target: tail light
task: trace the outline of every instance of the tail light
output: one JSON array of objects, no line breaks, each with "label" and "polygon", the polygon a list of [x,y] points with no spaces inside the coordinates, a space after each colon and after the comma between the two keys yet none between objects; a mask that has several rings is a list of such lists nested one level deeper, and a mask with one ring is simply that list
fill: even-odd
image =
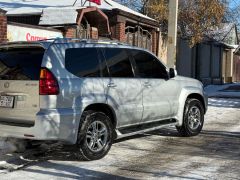
[{"label": "tail light", "polygon": [[58,95],[59,93],[59,86],[57,81],[55,77],[52,73],[51,71],[46,68],[41,68],[40,74],[39,89],[39,94],[42,95]]}]

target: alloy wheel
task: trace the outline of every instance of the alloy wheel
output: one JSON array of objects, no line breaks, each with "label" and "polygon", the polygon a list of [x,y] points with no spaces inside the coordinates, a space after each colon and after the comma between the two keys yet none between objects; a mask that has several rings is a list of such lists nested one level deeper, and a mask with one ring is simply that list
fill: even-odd
[{"label": "alloy wheel", "polygon": [[98,152],[102,150],[105,146],[107,143],[108,136],[108,132],[107,128],[104,123],[103,123],[100,121],[93,121],[89,126],[87,130],[86,139],[86,143],[89,149],[94,152]]}]

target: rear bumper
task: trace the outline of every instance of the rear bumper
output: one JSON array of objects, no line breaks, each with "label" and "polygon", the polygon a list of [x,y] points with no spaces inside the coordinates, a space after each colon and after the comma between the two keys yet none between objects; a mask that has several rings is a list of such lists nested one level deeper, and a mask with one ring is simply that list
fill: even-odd
[{"label": "rear bumper", "polygon": [[25,139],[40,140],[55,140],[62,141],[73,144],[76,142],[77,138],[78,128],[81,114],[79,110],[71,109],[56,109],[46,110],[42,109],[41,111],[37,113],[34,126],[30,127],[24,127],[8,125],[4,125],[0,124],[0,137],[9,137]]}]

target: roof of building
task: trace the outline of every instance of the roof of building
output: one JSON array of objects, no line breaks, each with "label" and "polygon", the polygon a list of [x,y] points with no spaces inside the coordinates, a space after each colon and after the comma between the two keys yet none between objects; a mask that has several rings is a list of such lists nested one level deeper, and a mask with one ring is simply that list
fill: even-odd
[{"label": "roof of building", "polygon": [[212,38],[217,41],[224,41],[224,40],[234,27],[235,28],[236,28],[236,24],[234,23],[222,23],[219,27],[211,31],[207,34],[207,36]]},{"label": "roof of building", "polygon": [[6,13],[6,11],[0,8],[0,13]]},{"label": "roof of building", "polygon": [[[234,23],[221,23],[220,26],[212,30],[205,34],[205,40],[208,41],[214,41],[222,44],[229,48],[236,49],[239,45],[239,38],[237,36],[237,31],[236,24]],[[233,34],[231,34],[233,31],[232,31],[233,29],[236,34],[236,38],[233,43]],[[229,38],[230,36],[230,40]]]},{"label": "roof of building", "polygon": [[55,25],[72,24],[76,24],[76,21],[78,14],[77,10],[74,8],[60,8],[62,9],[56,8],[46,8],[45,10],[44,8],[40,19],[39,25]]},{"label": "roof of building", "polygon": [[[74,4],[75,0],[59,0],[55,1],[51,0],[41,0],[33,1],[17,0],[19,1],[11,0],[1,0],[0,7],[1,8],[7,11],[7,15],[12,15],[10,16],[19,15],[38,15],[42,14],[43,9],[50,8],[70,8],[74,6],[77,10],[78,9],[82,7],[81,2],[83,0],[79,0]],[[100,5],[95,4],[93,3],[89,4],[89,2],[85,3],[84,7],[85,6],[95,6],[102,10],[109,10],[118,9],[132,14],[141,17],[155,21],[155,20],[138,12],[135,11],[112,0],[102,0]]]}]

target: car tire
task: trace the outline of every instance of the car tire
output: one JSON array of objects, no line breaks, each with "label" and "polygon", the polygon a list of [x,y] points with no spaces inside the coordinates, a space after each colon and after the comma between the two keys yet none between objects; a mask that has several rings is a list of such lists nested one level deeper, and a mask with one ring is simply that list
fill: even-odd
[{"label": "car tire", "polygon": [[84,160],[90,161],[91,160],[97,160],[103,158],[109,151],[111,147],[113,140],[113,127],[110,119],[107,115],[102,112],[92,111],[85,111],[82,116],[81,118],[78,136],[77,145],[77,149],[80,154],[79,159]]},{"label": "car tire", "polygon": [[176,127],[180,135],[185,137],[194,136],[198,135],[201,131],[203,127],[204,121],[204,109],[202,103],[197,99],[189,99],[189,97],[186,101],[184,109],[183,119],[183,123],[182,126],[178,126]]}]

